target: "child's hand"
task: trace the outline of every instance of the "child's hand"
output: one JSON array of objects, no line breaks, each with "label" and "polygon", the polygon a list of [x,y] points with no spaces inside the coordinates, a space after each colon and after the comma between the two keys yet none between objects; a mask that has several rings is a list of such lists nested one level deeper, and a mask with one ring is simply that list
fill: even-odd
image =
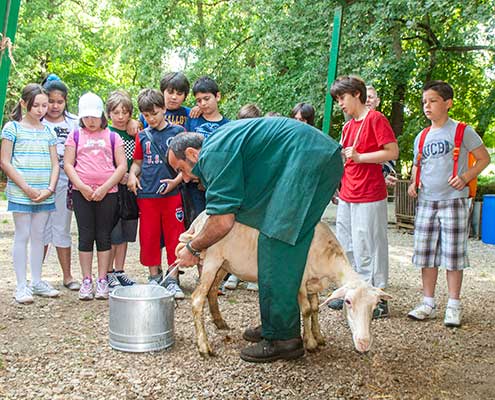
[{"label": "child's hand", "polygon": [[137,194],[137,190],[138,188],[142,190],[142,188],[140,184],[139,178],[138,178],[133,174],[129,174],[127,182],[127,186],[130,191],[132,191],[136,196]]},{"label": "child's hand", "polygon": [[355,147],[351,147],[344,148],[343,152],[346,159],[352,159],[354,162],[359,163],[360,161],[361,154],[356,151]]},{"label": "child's hand", "polygon": [[129,136],[135,137],[137,134],[141,129],[141,125],[139,121],[132,119],[130,119],[127,124],[126,131]]},{"label": "child's hand", "polygon": [[99,186],[93,193],[91,199],[93,201],[101,201],[106,195],[108,191],[104,186]]},{"label": "child's hand", "polygon": [[461,190],[465,187],[467,183],[461,176],[458,175],[454,177],[450,176],[448,180],[449,185],[453,187],[455,189],[460,191]]},{"label": "child's hand", "polygon": [[416,198],[417,196],[416,184],[415,183],[411,183],[408,188],[408,195],[411,197]]},{"label": "child's hand", "polygon": [[129,175],[128,173],[125,173],[120,182],[119,183],[123,185],[127,185],[127,183]]},{"label": "child's hand", "polygon": [[385,177],[385,182],[387,186],[391,186],[391,187],[395,186],[397,181],[398,181],[397,177],[391,174],[390,174]]},{"label": "child's hand", "polygon": [[91,186],[85,184],[80,188],[78,188],[80,192],[87,201],[92,201],[93,191],[93,190],[91,187]]},{"label": "child's hand", "polygon": [[41,191],[37,189],[35,189],[29,186],[26,190],[25,192],[28,197],[33,201],[39,197],[41,193]]},{"label": "child's hand", "polygon": [[190,117],[193,118],[197,118],[201,116],[202,114],[202,112],[199,106],[194,106],[190,111]]},{"label": "child's hand", "polygon": [[41,189],[43,190],[39,190],[39,196],[31,200],[34,201],[32,202],[39,203],[43,201],[49,197],[53,193],[47,189]]}]

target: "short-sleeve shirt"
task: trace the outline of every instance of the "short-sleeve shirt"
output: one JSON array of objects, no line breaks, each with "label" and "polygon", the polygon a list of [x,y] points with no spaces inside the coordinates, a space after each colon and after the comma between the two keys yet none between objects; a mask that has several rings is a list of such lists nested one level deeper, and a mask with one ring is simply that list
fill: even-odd
[{"label": "short-sleeve shirt", "polygon": [[[33,129],[24,127],[17,121],[7,122],[2,131],[2,140],[8,140],[13,142],[13,146],[11,164],[27,183],[30,187],[40,190],[45,189],[49,186],[52,168],[50,153],[50,147],[56,145],[57,139],[47,126],[41,129]],[[27,205],[54,204],[54,199],[53,194],[41,202],[35,203],[12,181],[8,179],[6,194],[8,200],[13,203]]]},{"label": "short-sleeve shirt", "polygon": [[65,116],[63,121],[57,122],[51,122],[45,119],[42,120],[42,123],[49,128],[56,135],[57,141],[57,153],[59,162],[59,166],[63,169],[64,160],[65,144],[67,138],[70,133],[71,132],[78,128],[78,117],[72,114],[67,114],[69,115]]},{"label": "short-sleeve shirt", "polygon": [[[179,125],[180,126],[185,127],[189,118],[190,108],[184,106],[180,106],[177,110],[169,110],[167,109],[164,115],[166,120],[171,123],[175,125]],[[143,115],[140,113],[139,118],[144,128],[149,127]]]},{"label": "short-sleeve shirt", "polygon": [[206,139],[216,131],[220,127],[228,123],[229,121],[228,119],[222,116],[222,119],[219,121],[210,121],[206,120],[203,116],[196,118],[189,118],[185,127],[188,132],[195,132],[203,135]]},{"label": "short-sleeve shirt", "polygon": [[[115,135],[114,150],[112,147],[110,135],[110,131],[108,128],[95,132],[90,132],[84,128],[79,128],[79,134],[76,157],[75,170],[79,178],[86,184],[92,187],[94,190],[104,184],[112,175],[115,171],[114,156],[115,151],[119,146],[123,146],[123,142],[119,135]],[[74,136],[74,132],[71,132],[66,141],[66,147],[76,147]],[[113,186],[109,193],[117,192],[117,186]],[[79,190],[75,185],[75,190]]]},{"label": "short-sleeve shirt", "polygon": [[[361,163],[357,163],[349,159],[344,163],[344,174],[342,178],[341,187],[339,195],[344,201],[352,203],[363,203],[379,201],[387,198],[387,190],[381,164]],[[371,110],[364,120],[358,121],[351,119],[343,128],[341,144],[345,148],[353,145],[356,135],[363,123],[356,145],[356,151],[359,153],[368,153],[382,150],[384,145],[396,142],[395,135],[388,121],[384,115],[377,111]]]},{"label": "short-sleeve shirt", "polygon": [[342,163],[339,144],[312,126],[287,118],[255,118],[235,121],[221,127],[203,144],[198,161],[192,172],[206,185],[206,212],[210,215],[234,213],[237,221],[257,229],[267,236],[294,245],[302,232],[308,224],[313,227],[321,217],[321,212],[316,216],[313,204],[328,203],[340,180],[342,172]]},{"label": "short-sleeve shirt", "polygon": [[[137,198],[161,198],[178,194],[177,188],[165,195],[158,194],[161,184],[160,180],[165,179],[174,179],[177,175],[169,165],[163,161],[161,156],[166,157],[170,141],[178,134],[185,130],[180,126],[167,123],[164,129],[159,130],[149,127],[144,131],[140,132],[136,137],[134,156],[134,160],[142,160],[140,182],[142,189],[138,189]],[[150,133],[154,145],[151,144],[146,134],[146,130]],[[157,152],[156,147],[160,150],[161,155]]]},{"label": "short-sleeve shirt", "polygon": [[[460,191],[455,189],[448,184],[448,179],[453,173],[453,151],[455,144],[455,134],[457,122],[449,118],[441,128],[431,129],[426,136],[421,159],[421,170],[420,174],[421,186],[419,193],[421,199],[434,201],[435,200],[443,200],[463,198],[467,198],[469,194],[469,188],[467,187]],[[467,126],[465,130],[458,160],[458,175],[462,175],[468,168],[468,160],[467,153],[477,148],[484,143],[471,126]],[[414,163],[417,164],[417,156],[419,143],[420,133],[415,137],[414,148]]]}]

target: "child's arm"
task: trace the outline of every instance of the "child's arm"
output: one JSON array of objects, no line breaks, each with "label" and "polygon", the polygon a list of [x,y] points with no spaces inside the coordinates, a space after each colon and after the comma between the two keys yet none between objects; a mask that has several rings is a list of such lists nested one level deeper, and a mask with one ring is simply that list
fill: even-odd
[{"label": "child's arm", "polygon": [[190,118],[199,118],[202,114],[202,112],[199,106],[196,105],[190,109],[190,115],[189,113]]},{"label": "child's arm", "polygon": [[414,198],[418,197],[417,196],[416,179],[417,170],[417,166],[413,166],[411,176],[410,184],[408,188],[408,195]]},{"label": "child's arm", "polygon": [[124,147],[125,146],[121,145],[116,147],[114,152],[115,156],[116,168],[114,172],[103,185],[99,186],[92,194],[91,200],[96,201],[101,201],[114,186],[118,184],[126,172],[127,170],[127,160],[125,154]]},{"label": "child's arm", "polygon": [[137,194],[137,188],[142,189],[139,178],[137,177],[140,175],[141,171],[141,167],[143,160],[135,159],[134,159],[129,171],[129,174],[127,184],[128,189],[134,193],[136,196]]},{"label": "child's arm", "polygon": [[179,173],[176,178],[172,179],[164,179],[160,180],[161,183],[165,183],[167,184],[165,188],[159,194],[164,195],[172,191],[183,181],[182,177],[182,173]]},{"label": "child's arm", "polygon": [[76,151],[74,146],[66,146],[64,152],[64,170],[69,179],[77,188],[87,201],[91,201],[91,199],[93,192],[92,188],[84,183],[79,177],[77,173],[74,168],[76,155],[75,154]]},{"label": "child's arm", "polygon": [[32,200],[33,200],[40,196],[41,191],[33,188],[29,186],[22,176],[15,168],[11,163],[12,154],[13,150],[13,141],[3,138],[2,141],[0,157],[0,164],[1,168],[12,182],[13,182]]},{"label": "child's arm", "polygon": [[48,188],[44,189],[40,191],[40,195],[35,199],[32,200],[35,202],[40,202],[46,199],[52,195],[55,191],[56,186],[59,175],[59,169],[58,157],[56,147],[56,145],[49,146],[51,165],[52,169],[51,170],[51,174]]},{"label": "child's arm", "polygon": [[474,165],[461,175],[454,176],[450,176],[448,180],[449,185],[458,190],[462,190],[471,180],[477,177],[490,162],[490,156],[485,146],[482,143],[482,145],[472,150],[471,152],[477,161]]},{"label": "child's arm", "polygon": [[391,160],[397,160],[399,153],[399,148],[397,142],[391,142],[383,145],[383,149],[374,152],[364,153],[358,153],[355,148],[351,146],[344,149],[343,151],[346,159],[351,159],[357,163],[372,163],[376,164]]}]

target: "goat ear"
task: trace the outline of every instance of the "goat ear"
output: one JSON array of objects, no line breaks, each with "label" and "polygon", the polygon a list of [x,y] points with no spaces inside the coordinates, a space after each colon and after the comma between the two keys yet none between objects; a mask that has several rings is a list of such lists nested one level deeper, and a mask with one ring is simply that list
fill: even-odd
[{"label": "goat ear", "polygon": [[340,298],[344,298],[345,294],[346,294],[347,288],[346,286],[343,286],[333,291],[328,300],[331,300]]},{"label": "goat ear", "polygon": [[392,296],[381,289],[377,289],[377,294],[379,295],[380,299],[385,300],[392,300],[393,298]]}]

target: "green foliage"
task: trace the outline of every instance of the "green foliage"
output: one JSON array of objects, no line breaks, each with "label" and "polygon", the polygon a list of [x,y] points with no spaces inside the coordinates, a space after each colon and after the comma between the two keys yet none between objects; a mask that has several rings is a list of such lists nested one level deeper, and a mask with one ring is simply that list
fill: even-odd
[{"label": "green foliage", "polygon": [[[282,0],[194,0],[158,1],[152,0],[120,1],[72,0],[57,3],[31,0],[22,4],[15,54],[18,67],[11,72],[8,101],[9,109],[18,98],[21,88],[30,81],[40,82],[48,72],[55,72],[65,80],[71,90],[70,95],[73,111],[78,96],[85,91],[92,90],[104,97],[114,88],[125,87],[135,96],[142,87],[158,87],[160,78],[168,70],[184,69],[191,82],[201,75],[210,75],[218,81],[222,94],[221,110],[227,117],[234,118],[242,104],[255,102],[266,112],[275,110],[287,116],[296,102],[304,101],[312,103],[317,111],[316,125],[321,127],[327,85],[326,81],[334,10],[340,1]],[[359,74],[376,87],[382,100],[381,111],[390,119],[399,138],[403,171],[407,172],[412,156],[412,144],[419,131],[428,124],[421,109],[421,88],[426,79],[444,79],[455,88],[455,98],[451,116],[474,126],[488,145],[495,146],[495,15],[495,0],[475,0],[467,2],[453,2],[449,0],[378,0],[373,2],[357,1],[344,8],[338,74]],[[338,136],[344,120],[341,111],[334,107],[332,136]],[[191,95],[186,101],[191,106],[194,102]],[[182,66],[175,65],[175,60],[181,60]]]}]

